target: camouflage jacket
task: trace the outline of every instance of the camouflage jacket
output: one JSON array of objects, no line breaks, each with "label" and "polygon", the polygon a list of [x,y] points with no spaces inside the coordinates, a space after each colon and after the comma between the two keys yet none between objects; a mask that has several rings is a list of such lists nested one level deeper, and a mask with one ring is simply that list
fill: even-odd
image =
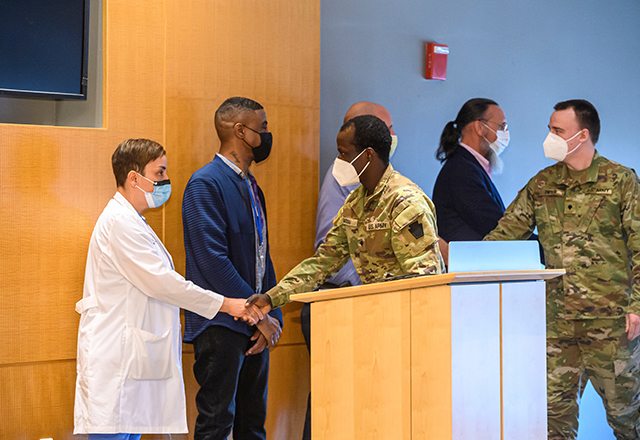
[{"label": "camouflage jacket", "polygon": [[558,163],[541,171],[528,182],[505,212],[497,227],[486,236],[485,240],[527,239],[537,225],[547,268],[564,268],[567,275],[547,281],[547,319],[588,319],[610,317],[621,317],[628,313],[640,314],[640,211],[638,204],[640,185],[635,171],[600,156],[596,151],[589,168],[580,172],[570,171],[564,163]]},{"label": "camouflage jacket", "polygon": [[382,280],[387,273],[391,276],[416,273],[421,274],[437,274],[444,271],[444,264],[438,246],[434,204],[417,185],[397,172],[389,165],[377,185],[373,194],[368,196],[366,189],[362,184],[350,194],[335,218],[333,227],[327,234],[326,239],[313,256],[305,260],[293,269],[269,293],[274,307],[279,307],[288,301],[290,294],[309,291],[326,279],[338,272],[350,256],[360,277],[365,284]]}]

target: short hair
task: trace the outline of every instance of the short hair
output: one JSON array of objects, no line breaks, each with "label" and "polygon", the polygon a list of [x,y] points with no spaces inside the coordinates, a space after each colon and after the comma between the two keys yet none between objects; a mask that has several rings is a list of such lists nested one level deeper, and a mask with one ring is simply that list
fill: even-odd
[{"label": "short hair", "polygon": [[261,110],[264,108],[261,104],[251,99],[242,97],[232,97],[223,102],[216,111],[215,116],[215,120],[221,120],[230,122],[239,114],[246,112]]},{"label": "short hair", "polygon": [[154,141],[147,139],[128,139],[119,144],[112,156],[112,167],[116,181],[118,187],[123,187],[128,175],[130,171],[134,171],[138,173],[142,174],[147,164],[167,154],[162,145]]},{"label": "short hair", "polygon": [[368,148],[372,148],[378,155],[385,165],[388,165],[391,142],[391,136],[390,131],[386,124],[378,117],[371,115],[363,115],[352,118],[341,127],[340,132],[341,132],[353,126],[354,130],[352,143],[355,147],[358,154]]},{"label": "short hair", "polygon": [[554,106],[554,110],[557,111],[565,110],[571,108],[574,110],[578,124],[581,129],[588,129],[592,141],[595,146],[599,138],[600,130],[600,121],[598,113],[596,109],[589,101],[581,99],[575,99],[559,102]]},{"label": "short hair", "polygon": [[442,162],[450,158],[457,148],[461,138],[462,132],[467,125],[482,118],[491,105],[499,106],[496,102],[492,100],[484,98],[474,98],[467,101],[462,107],[458,113],[456,119],[447,123],[441,135],[439,147],[436,153],[436,158]]}]

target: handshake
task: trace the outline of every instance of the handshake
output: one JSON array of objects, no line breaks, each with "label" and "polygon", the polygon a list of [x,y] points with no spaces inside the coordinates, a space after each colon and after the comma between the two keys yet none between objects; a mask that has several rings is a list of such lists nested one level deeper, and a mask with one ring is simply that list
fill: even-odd
[{"label": "handshake", "polygon": [[242,299],[230,298],[224,297],[220,311],[227,313],[232,316],[237,320],[241,320],[251,325],[256,325],[257,329],[251,339],[255,343],[247,350],[246,356],[259,353],[266,348],[272,348],[278,341],[282,331],[278,320],[268,315],[268,313],[271,309],[271,301],[268,295],[264,294],[255,294],[246,300]]},{"label": "handshake", "polygon": [[235,320],[241,320],[251,325],[256,325],[259,321],[263,320],[265,316],[271,309],[271,302],[269,296],[265,294],[255,294],[246,300],[244,299],[232,298],[224,297],[220,311],[228,314],[234,317]]}]

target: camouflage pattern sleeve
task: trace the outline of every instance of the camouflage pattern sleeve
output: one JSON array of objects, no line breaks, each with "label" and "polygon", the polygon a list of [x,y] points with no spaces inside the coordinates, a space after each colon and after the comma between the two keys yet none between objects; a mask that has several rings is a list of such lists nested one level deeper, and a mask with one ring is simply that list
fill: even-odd
[{"label": "camouflage pattern sleeve", "polygon": [[535,229],[536,223],[534,205],[534,198],[535,176],[527,184],[524,188],[519,191],[517,197],[508,207],[495,229],[485,236],[483,240],[491,241],[508,240],[525,240],[529,238]]},{"label": "camouflage pattern sleeve", "polygon": [[621,215],[623,229],[627,236],[627,248],[631,256],[632,272],[632,278],[631,293],[627,313],[632,313],[640,315],[640,208],[638,202],[640,191],[640,182],[636,173],[632,170],[631,176],[622,183],[621,193],[623,198]]},{"label": "camouflage pattern sleeve", "polygon": [[326,279],[334,275],[345,265],[349,258],[349,251],[347,237],[343,227],[342,208],[338,214],[332,228],[327,235],[325,241],[317,250],[313,256],[303,261],[290,271],[274,288],[270,289],[267,293],[271,298],[273,308],[280,307],[289,301],[290,295],[310,291]]},{"label": "camouflage pattern sleeve", "polygon": [[445,271],[444,261],[439,250],[436,221],[434,213],[435,209],[426,197],[422,200],[414,200],[410,199],[404,200],[394,209],[393,215],[391,245],[398,262],[405,274],[439,274]]}]

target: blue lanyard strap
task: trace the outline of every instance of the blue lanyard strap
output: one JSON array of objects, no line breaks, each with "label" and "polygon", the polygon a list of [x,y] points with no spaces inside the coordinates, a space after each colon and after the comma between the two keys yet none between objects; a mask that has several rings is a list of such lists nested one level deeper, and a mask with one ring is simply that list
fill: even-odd
[{"label": "blue lanyard strap", "polygon": [[261,245],[263,243],[262,228],[262,222],[260,213],[256,202],[253,196],[253,193],[248,179],[245,176],[245,180],[248,189],[254,215],[256,228],[257,228],[260,241]]}]

